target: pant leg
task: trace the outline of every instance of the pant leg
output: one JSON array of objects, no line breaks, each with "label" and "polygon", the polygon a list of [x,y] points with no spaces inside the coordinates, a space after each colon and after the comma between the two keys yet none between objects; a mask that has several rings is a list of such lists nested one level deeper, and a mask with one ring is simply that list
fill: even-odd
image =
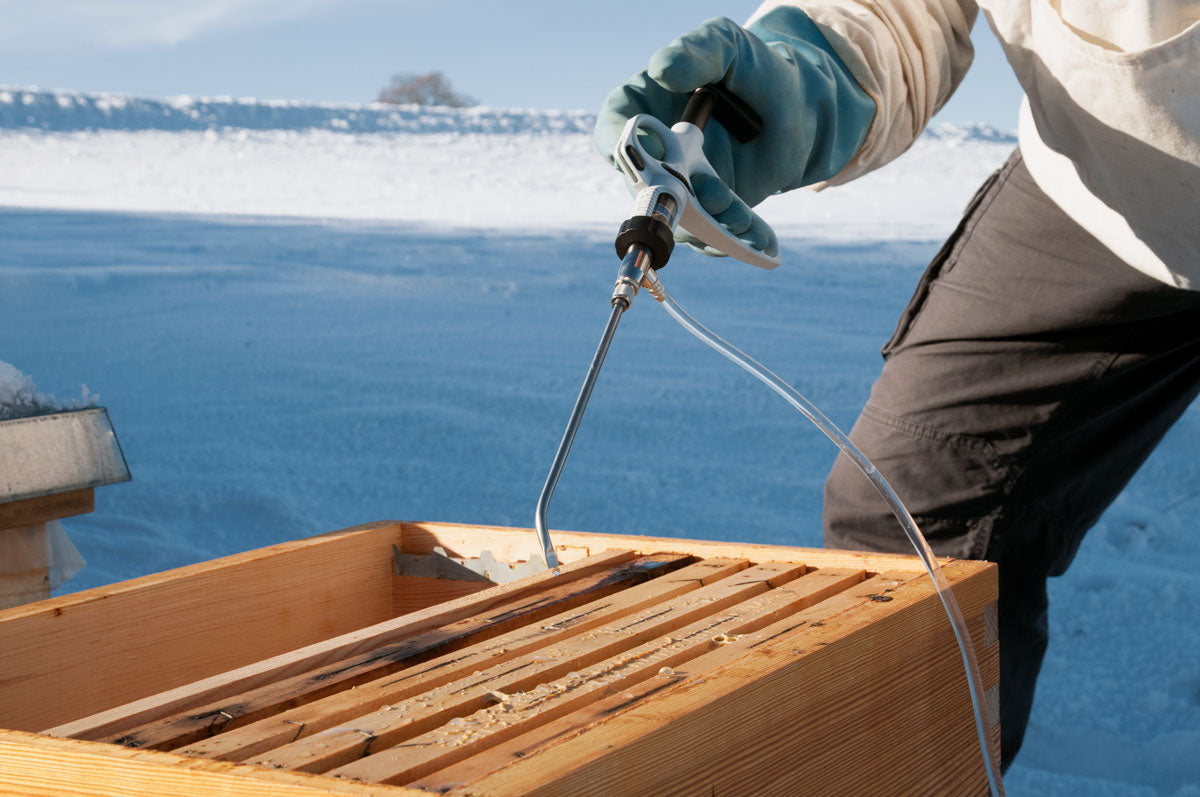
[{"label": "pant leg", "polygon": [[[1048,636],[1046,578],[1066,571],[1083,537],[1200,390],[1200,294],[1165,285],[1125,265],[1064,214],[1036,187],[1017,153],[977,193],[955,233],[933,261],[884,352],[885,365],[850,436],[894,486],[939,555],[987,559],[999,563],[1002,759],[1007,768],[1021,745]],[[907,552],[910,546],[882,499],[845,456],[838,457],[825,487],[825,534],[828,547]]]}]

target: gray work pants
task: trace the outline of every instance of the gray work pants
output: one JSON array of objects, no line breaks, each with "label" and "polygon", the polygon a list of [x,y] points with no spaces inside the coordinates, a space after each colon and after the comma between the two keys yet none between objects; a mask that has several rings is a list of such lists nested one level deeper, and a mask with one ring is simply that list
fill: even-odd
[{"label": "gray work pants", "polygon": [[[1167,286],[1124,264],[1063,213],[1033,182],[1018,152],[977,192],[957,230],[932,262],[884,351],[884,367],[850,436],[894,486],[939,555],[995,561],[999,567],[1002,757],[1006,768],[1020,747],[1048,639],[1046,577],[1064,574],[1084,536],[1200,390],[1200,293]],[[865,478],[841,455],[825,486],[825,539],[828,547],[912,552],[898,524]]]}]

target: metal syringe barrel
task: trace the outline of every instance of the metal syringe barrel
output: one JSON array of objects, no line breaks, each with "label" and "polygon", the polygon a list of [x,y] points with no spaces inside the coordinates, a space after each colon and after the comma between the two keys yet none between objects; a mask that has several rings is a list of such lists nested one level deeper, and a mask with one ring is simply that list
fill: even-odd
[{"label": "metal syringe barrel", "polygon": [[651,268],[658,269],[665,266],[674,248],[673,231],[680,206],[674,196],[660,187],[648,187],[639,193],[635,201],[634,214],[621,225],[616,241],[616,250],[622,260],[611,299],[613,303],[624,302],[626,308],[637,293],[645,275]]}]

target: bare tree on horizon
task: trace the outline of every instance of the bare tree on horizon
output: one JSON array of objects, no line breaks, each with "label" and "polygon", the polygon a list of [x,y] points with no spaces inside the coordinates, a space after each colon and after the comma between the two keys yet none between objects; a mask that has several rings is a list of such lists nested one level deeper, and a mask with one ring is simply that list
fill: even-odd
[{"label": "bare tree on horizon", "polygon": [[390,104],[414,104],[430,106],[466,107],[478,104],[474,98],[458,93],[451,87],[450,82],[440,70],[424,74],[402,73],[393,76],[389,85],[380,91],[376,102]]}]

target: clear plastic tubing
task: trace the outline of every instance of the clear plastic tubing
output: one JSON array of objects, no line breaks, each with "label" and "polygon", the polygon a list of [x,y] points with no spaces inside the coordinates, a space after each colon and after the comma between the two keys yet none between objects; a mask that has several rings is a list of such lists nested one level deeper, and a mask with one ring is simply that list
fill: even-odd
[{"label": "clear plastic tubing", "polygon": [[979,742],[992,797],[1003,797],[1004,792],[998,765],[991,755],[988,743],[989,728],[985,712],[980,672],[965,620],[949,584],[931,548],[912,517],[891,486],[870,461],[831,420],[793,387],[760,363],[710,330],[685,311],[667,292],[652,269],[645,276],[646,285],[671,316],[690,333],[768,386],[815,425],[846,454],[871,482],[893,512],[929,573],[953,629],[964,664],[971,696]]}]

